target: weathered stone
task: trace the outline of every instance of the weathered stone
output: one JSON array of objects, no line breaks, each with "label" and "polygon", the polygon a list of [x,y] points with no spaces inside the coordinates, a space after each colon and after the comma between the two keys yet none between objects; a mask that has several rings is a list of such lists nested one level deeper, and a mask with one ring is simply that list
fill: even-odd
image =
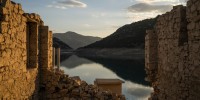
[{"label": "weathered stone", "polygon": [[[162,15],[158,19],[154,29],[156,33],[153,35],[151,31],[147,31],[147,34],[145,40],[145,64],[146,70],[148,77],[147,77],[152,84],[154,88],[154,92],[150,99],[155,100],[159,99],[160,100],[190,99],[192,98],[195,99],[200,97],[200,96],[194,93],[200,92],[200,87],[199,90],[195,90],[191,87],[197,87],[199,86],[190,83],[197,83],[197,81],[191,81],[194,80],[199,80],[199,77],[195,77],[198,75],[193,73],[196,67],[200,65],[200,61],[199,52],[200,48],[199,39],[200,41],[199,34],[200,34],[199,27],[199,21],[200,21],[198,8],[200,3],[198,0],[189,0],[186,8],[182,6],[174,7],[172,11]],[[159,39],[152,39],[153,36],[157,36]],[[152,58],[158,58],[157,59],[152,60]],[[158,51],[157,54],[153,52]],[[187,30],[185,29],[187,25]]]},{"label": "weathered stone", "polygon": [[11,1],[9,0],[1,0],[1,4],[3,8],[4,7],[9,8],[11,4]]},{"label": "weathered stone", "polygon": [[[0,34],[0,43],[5,42],[4,41],[4,38],[2,34]],[[2,49],[1,46],[0,49]],[[1,45],[2,44],[0,44],[0,45]]]},{"label": "weathered stone", "polygon": [[0,25],[0,29],[1,33],[7,33],[8,31],[8,23],[6,22],[1,22]]}]

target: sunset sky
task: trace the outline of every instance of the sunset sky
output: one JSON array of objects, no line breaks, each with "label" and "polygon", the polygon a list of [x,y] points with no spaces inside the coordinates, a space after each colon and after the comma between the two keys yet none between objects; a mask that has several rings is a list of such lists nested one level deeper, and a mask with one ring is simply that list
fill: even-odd
[{"label": "sunset sky", "polygon": [[57,32],[63,33],[69,31],[73,31],[83,35],[96,36],[103,37],[107,36],[111,34],[117,29],[121,26],[140,20],[157,16],[159,14],[161,14],[171,10],[174,5],[184,4],[185,6],[185,0],[12,0],[17,3],[21,3],[24,10],[29,13],[36,13],[40,15],[45,23],[45,24],[49,26],[51,30],[55,33],[59,33]]}]

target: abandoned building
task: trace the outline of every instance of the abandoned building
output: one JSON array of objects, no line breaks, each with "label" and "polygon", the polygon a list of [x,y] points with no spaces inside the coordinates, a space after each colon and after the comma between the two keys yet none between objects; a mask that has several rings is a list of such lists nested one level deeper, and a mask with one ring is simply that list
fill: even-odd
[{"label": "abandoned building", "polygon": [[[36,98],[38,94],[39,84],[39,80],[43,77],[38,75],[44,70],[51,69],[52,63],[52,33],[49,29],[48,26],[44,26],[44,24],[39,15],[33,13],[31,14],[24,13],[20,4],[17,4],[8,0],[1,0],[0,5],[0,62],[0,99],[3,98],[11,99],[12,98]],[[41,69],[40,71],[37,69]]]},{"label": "abandoned building", "polygon": [[122,83],[124,83],[124,81],[117,79],[96,79],[94,82],[95,85],[105,90],[109,91],[109,89],[112,93],[121,94],[122,94]]},{"label": "abandoned building", "polygon": [[46,100],[59,100],[67,100],[72,99],[72,100],[80,98],[86,100],[93,98],[94,99],[111,100],[109,99],[118,100],[123,100],[126,98],[120,94],[112,94],[114,93],[104,91],[93,85],[89,85],[84,81],[77,81],[65,74],[61,71],[56,71],[52,68],[55,62],[51,62],[54,57],[52,57],[52,33],[47,26],[45,26],[42,20],[38,14],[33,13],[29,14],[24,12],[21,5],[16,3],[9,0],[0,0],[0,100],[39,100],[37,99]]},{"label": "abandoned building", "polygon": [[154,93],[152,93],[150,100],[199,100],[200,96],[200,56],[200,12],[200,0],[189,0],[186,7],[180,5],[174,7],[171,11],[164,14],[158,17],[156,25],[154,29],[148,31],[145,40],[145,63],[147,75],[147,80],[151,82],[154,89]]}]

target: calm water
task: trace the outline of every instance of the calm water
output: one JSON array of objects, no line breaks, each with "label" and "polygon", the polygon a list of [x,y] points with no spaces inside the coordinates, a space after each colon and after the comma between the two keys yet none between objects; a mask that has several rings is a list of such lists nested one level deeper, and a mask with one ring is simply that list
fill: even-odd
[{"label": "calm water", "polygon": [[61,70],[62,68],[65,72],[65,74],[67,74],[71,76],[80,76],[81,79],[86,81],[87,83],[92,84],[96,78],[117,78],[122,80],[126,82],[123,85],[123,94],[126,96],[127,100],[147,100],[147,99],[152,91],[152,89],[146,81],[144,81],[145,76],[144,65],[144,60],[117,60],[99,59],[95,59],[81,58],[74,55],[70,56],[68,55],[64,55],[66,56],[61,56]]}]

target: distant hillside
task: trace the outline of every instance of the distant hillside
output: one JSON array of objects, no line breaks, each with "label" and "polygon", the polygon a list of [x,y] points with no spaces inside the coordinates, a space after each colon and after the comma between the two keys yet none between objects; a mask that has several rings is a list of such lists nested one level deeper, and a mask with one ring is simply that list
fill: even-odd
[{"label": "distant hillside", "polygon": [[53,37],[53,46],[55,47],[59,47],[63,50],[72,50],[72,48],[63,42],[59,39],[55,37]]},{"label": "distant hillside", "polygon": [[148,29],[152,29],[155,24],[156,20],[156,18],[152,18],[154,19],[148,19],[132,23],[133,24],[128,24],[120,28],[115,32],[109,36],[101,40],[89,45],[82,48],[82,49],[85,48],[144,48],[144,44],[146,31]]},{"label": "distant hillside", "polygon": [[98,37],[86,36],[84,36],[74,32],[69,32],[71,31],[64,33],[54,33],[53,36],[59,39],[65,43],[67,44],[74,49],[76,49],[82,47],[83,47],[90,44],[100,40],[102,39]]}]

